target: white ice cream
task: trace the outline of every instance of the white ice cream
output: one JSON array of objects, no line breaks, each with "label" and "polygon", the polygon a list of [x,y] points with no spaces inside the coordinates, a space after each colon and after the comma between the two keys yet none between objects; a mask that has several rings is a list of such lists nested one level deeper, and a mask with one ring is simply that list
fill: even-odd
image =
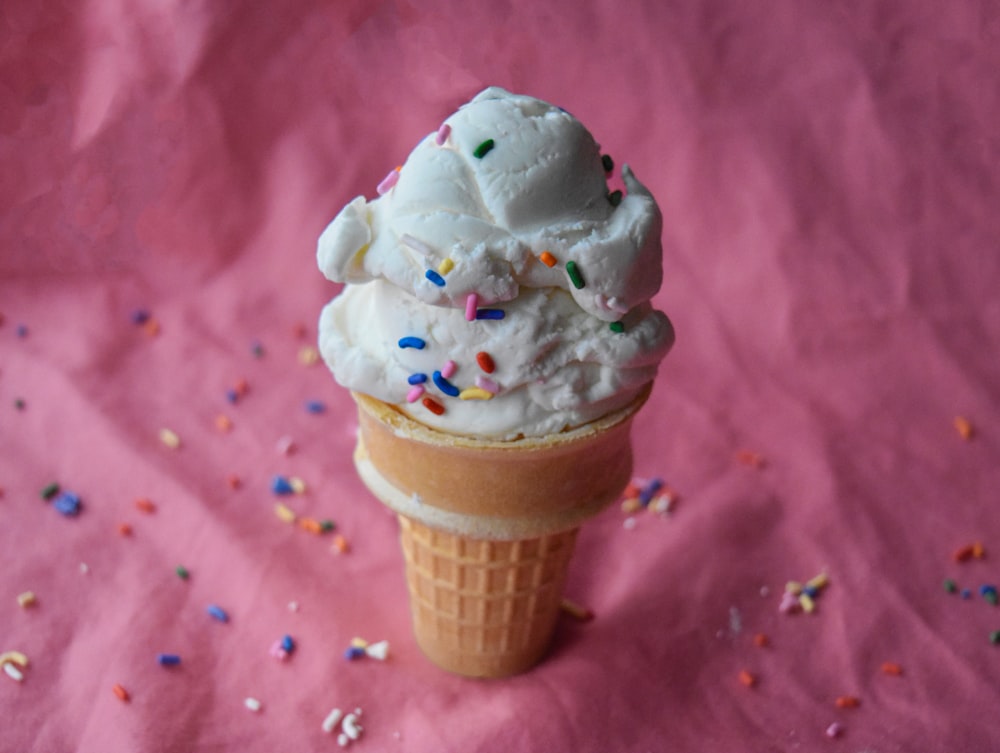
[{"label": "white ice cream", "polygon": [[[598,145],[582,125],[565,111],[538,100],[491,87],[478,95],[414,148],[390,189],[372,202],[358,196],[342,210],[319,238],[318,263],[329,280],[349,283],[321,314],[319,345],[338,383],[395,405],[416,420],[447,432],[502,439],[554,433],[595,419],[628,403],[655,375],[659,363],[674,341],[669,319],[648,304],[661,283],[661,215],[651,195],[626,166],[621,170],[627,193],[617,206],[610,198]],[[484,308],[503,319],[467,319]],[[427,375],[417,398],[410,377]],[[400,347],[402,338],[418,338],[425,347]],[[480,354],[488,354],[496,369],[487,374]]]}]

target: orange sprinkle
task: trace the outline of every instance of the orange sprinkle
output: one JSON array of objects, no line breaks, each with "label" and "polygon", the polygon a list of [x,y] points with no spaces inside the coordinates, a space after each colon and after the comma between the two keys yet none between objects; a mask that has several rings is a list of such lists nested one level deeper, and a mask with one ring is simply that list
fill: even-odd
[{"label": "orange sprinkle", "polygon": [[331,550],[336,553],[343,554],[349,552],[350,546],[346,539],[341,534],[336,534],[334,537]]},{"label": "orange sprinkle", "polygon": [[974,437],[975,433],[975,428],[968,419],[962,416],[956,416],[953,423],[962,440],[968,441]]},{"label": "orange sprinkle", "polygon": [[323,532],[323,528],[319,521],[311,518],[301,518],[298,522],[300,527],[312,533],[319,534]]},{"label": "orange sprinkle", "polygon": [[227,476],[226,481],[229,488],[235,490],[241,488],[242,484],[241,479],[237,476],[233,474]]},{"label": "orange sprinkle", "polygon": [[139,498],[135,500],[134,504],[137,509],[145,513],[151,513],[155,512],[156,508],[155,504],[146,498]]},{"label": "orange sprinkle", "polygon": [[983,544],[980,542],[974,542],[972,545],[972,554],[973,558],[978,559],[983,559],[985,556],[985,550]]},{"label": "orange sprinkle", "polygon": [[754,687],[757,683],[757,677],[746,669],[744,669],[739,672],[738,677],[740,683],[749,688]]},{"label": "orange sprinkle", "polygon": [[757,469],[763,468],[766,464],[764,457],[760,454],[747,449],[739,449],[736,454],[737,461],[743,465]]},{"label": "orange sprinkle", "polygon": [[539,257],[540,261],[548,267],[554,267],[558,260],[548,251],[543,251]]},{"label": "orange sprinkle", "polygon": [[848,709],[859,707],[861,703],[860,699],[855,696],[845,695],[847,696],[841,696],[837,698],[835,703],[837,708]]},{"label": "orange sprinkle", "polygon": [[566,598],[563,598],[560,604],[560,608],[575,619],[582,622],[588,622],[594,618],[593,611]]},{"label": "orange sprinkle", "polygon": [[125,523],[120,523],[117,527],[118,533],[123,536],[130,536],[132,533],[132,528],[129,524]]},{"label": "orange sprinkle", "polygon": [[753,641],[754,645],[761,648],[768,647],[770,644],[770,639],[766,634],[758,633],[754,636]]},{"label": "orange sprinkle", "polygon": [[232,428],[233,424],[231,419],[224,414],[218,414],[215,419],[215,427],[221,432],[229,432]]},{"label": "orange sprinkle", "polygon": [[439,403],[431,397],[424,397],[421,402],[429,410],[436,415],[441,415],[445,412],[445,408]]},{"label": "orange sprinkle", "polygon": [[903,671],[902,667],[898,663],[890,662],[884,662],[881,666],[881,672],[888,675],[897,676],[902,675]]},{"label": "orange sprinkle", "polygon": [[124,702],[130,702],[130,695],[125,688],[121,685],[117,683],[113,685],[112,690],[115,696],[119,699]]},{"label": "orange sprinkle", "polygon": [[154,318],[150,317],[143,325],[143,328],[146,334],[150,336],[157,336],[161,330],[159,322]]},{"label": "orange sprinkle", "polygon": [[490,355],[486,352],[478,352],[476,355],[476,361],[480,368],[486,373],[493,373],[495,369],[495,363]]},{"label": "orange sprinkle", "polygon": [[629,482],[625,488],[622,493],[623,497],[630,498],[638,498],[641,492],[641,487],[634,482]]}]

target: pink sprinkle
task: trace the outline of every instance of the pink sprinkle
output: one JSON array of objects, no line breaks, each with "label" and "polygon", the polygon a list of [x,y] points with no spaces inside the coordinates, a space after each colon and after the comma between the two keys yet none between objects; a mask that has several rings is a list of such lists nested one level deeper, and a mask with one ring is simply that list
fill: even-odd
[{"label": "pink sprinkle", "polygon": [[425,388],[421,385],[416,385],[411,388],[407,394],[406,398],[407,402],[412,403],[418,400],[425,391]]},{"label": "pink sprinkle", "polygon": [[779,606],[779,611],[786,614],[798,611],[800,606],[798,598],[795,594],[785,590],[782,597],[782,600]]},{"label": "pink sprinkle", "polygon": [[833,722],[826,730],[826,736],[832,739],[839,737],[842,733],[843,729],[842,725],[837,722]]},{"label": "pink sprinkle", "polygon": [[499,392],[499,384],[488,378],[480,375],[476,377],[475,382],[476,386],[487,391],[494,395]]},{"label": "pink sprinkle", "polygon": [[288,652],[283,649],[281,639],[277,639],[271,647],[269,652],[272,657],[283,661],[288,658]]},{"label": "pink sprinkle", "polygon": [[479,298],[477,293],[470,293],[467,297],[466,303],[465,318],[469,321],[475,321]]},{"label": "pink sprinkle", "polygon": [[444,122],[440,127],[436,135],[435,141],[438,146],[443,146],[447,140],[451,132],[451,126]]},{"label": "pink sprinkle", "polygon": [[441,373],[444,378],[449,379],[454,375],[457,370],[457,366],[454,361],[450,360],[443,365],[441,369]]},{"label": "pink sprinkle", "polygon": [[399,172],[397,169],[393,169],[377,186],[377,191],[379,195],[383,195],[393,188],[399,180]]}]

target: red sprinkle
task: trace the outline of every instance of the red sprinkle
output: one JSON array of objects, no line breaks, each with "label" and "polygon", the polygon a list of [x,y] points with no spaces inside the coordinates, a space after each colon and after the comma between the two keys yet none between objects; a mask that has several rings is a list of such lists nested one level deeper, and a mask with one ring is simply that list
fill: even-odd
[{"label": "red sprinkle", "polygon": [[430,397],[424,397],[422,400],[422,404],[433,413],[437,415],[442,415],[445,411],[445,407]]},{"label": "red sprinkle", "polygon": [[151,514],[155,512],[156,508],[155,504],[146,498],[137,498],[134,503],[136,508],[142,512]]},{"label": "red sprinkle", "polygon": [[476,362],[485,373],[493,373],[495,369],[495,364],[491,356],[485,352],[480,352],[476,354]]},{"label": "red sprinkle", "polygon": [[757,677],[747,670],[744,669],[739,672],[738,679],[745,687],[752,688],[757,684]]},{"label": "red sprinkle", "polygon": [[881,671],[885,674],[894,676],[898,676],[902,675],[903,671],[902,667],[898,663],[892,662],[884,662],[881,666]]},{"label": "red sprinkle", "polygon": [[860,706],[861,701],[857,697],[848,695],[846,696],[841,696],[836,699],[836,704],[837,708],[847,709],[850,708],[856,708]]},{"label": "red sprinkle", "polygon": [[113,685],[112,690],[115,696],[124,702],[128,702],[130,700],[130,696],[126,689],[121,685],[117,683]]},{"label": "red sprinkle", "polygon": [[762,648],[770,646],[770,639],[765,633],[759,633],[754,636],[753,640],[754,646]]}]

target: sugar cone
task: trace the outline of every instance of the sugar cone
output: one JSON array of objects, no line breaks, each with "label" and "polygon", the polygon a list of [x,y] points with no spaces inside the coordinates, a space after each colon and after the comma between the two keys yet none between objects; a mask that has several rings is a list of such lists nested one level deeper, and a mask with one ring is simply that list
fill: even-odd
[{"label": "sugar cone", "polygon": [[359,439],[354,461],[360,476],[372,493],[398,514],[415,636],[422,650],[438,666],[459,674],[476,677],[502,677],[527,670],[542,658],[551,641],[578,527],[618,497],[631,475],[632,457],[629,433],[632,418],[648,396],[648,388],[626,408],[579,428],[546,437],[501,441],[480,440],[442,433],[410,419],[390,405],[354,392],[359,411]]}]

